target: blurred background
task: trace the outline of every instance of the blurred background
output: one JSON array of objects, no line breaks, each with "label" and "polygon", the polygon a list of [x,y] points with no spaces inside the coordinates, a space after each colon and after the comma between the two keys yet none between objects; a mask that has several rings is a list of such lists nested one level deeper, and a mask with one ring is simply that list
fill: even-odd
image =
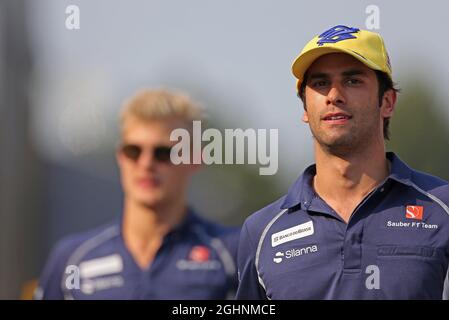
[{"label": "blurred background", "polygon": [[[408,1],[345,1],[343,5],[338,1],[202,0],[83,0],[2,0],[0,7],[0,299],[19,299],[30,281],[37,278],[52,247],[62,236],[92,228],[113,219],[121,213],[122,197],[113,150],[118,140],[118,115],[122,101],[141,87],[166,87],[186,92],[206,108],[212,126],[218,128],[279,129],[279,170],[275,176],[259,176],[259,165],[218,165],[206,167],[193,181],[189,196],[191,204],[205,216],[228,225],[240,225],[248,215],[281,196],[306,166],[313,162],[312,141],[308,127],[301,122],[302,106],[295,93],[295,81],[290,71],[291,63],[307,41],[337,23],[366,29],[367,7],[374,4],[379,8],[379,32],[384,36],[391,59],[395,79],[401,89],[396,115],[392,121],[392,140],[387,146],[415,168],[449,179],[449,102],[449,43],[445,38],[449,5],[446,1],[431,0],[413,4]],[[66,27],[68,5],[79,7],[80,28],[71,30]]]}]

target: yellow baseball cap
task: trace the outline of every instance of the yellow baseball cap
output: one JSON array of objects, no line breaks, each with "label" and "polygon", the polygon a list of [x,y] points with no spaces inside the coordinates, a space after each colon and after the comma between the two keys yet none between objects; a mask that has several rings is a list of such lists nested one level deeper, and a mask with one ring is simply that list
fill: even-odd
[{"label": "yellow baseball cap", "polygon": [[337,25],[314,37],[303,49],[292,65],[292,71],[297,80],[297,89],[299,90],[306,71],[315,60],[321,56],[330,53],[341,52],[349,54],[363,63],[367,66],[372,69],[381,71],[385,73],[392,79],[392,71],[387,51],[382,37],[377,33],[356,28],[349,27],[342,25]]}]

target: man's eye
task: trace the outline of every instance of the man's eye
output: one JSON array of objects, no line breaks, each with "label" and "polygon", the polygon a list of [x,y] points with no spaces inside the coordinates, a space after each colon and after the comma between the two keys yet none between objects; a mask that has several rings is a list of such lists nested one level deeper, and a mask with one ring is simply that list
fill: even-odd
[{"label": "man's eye", "polygon": [[349,84],[353,85],[358,84],[359,84],[362,82],[358,79],[348,79],[346,82]]},{"label": "man's eye", "polygon": [[328,82],[324,80],[319,80],[321,81],[316,81],[312,83],[312,87],[317,88],[321,87],[326,86]]}]

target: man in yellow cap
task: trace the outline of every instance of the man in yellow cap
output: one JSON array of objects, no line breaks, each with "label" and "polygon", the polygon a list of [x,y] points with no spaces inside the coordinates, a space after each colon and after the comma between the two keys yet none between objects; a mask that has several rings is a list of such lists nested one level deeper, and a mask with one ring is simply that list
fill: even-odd
[{"label": "man in yellow cap", "polygon": [[313,135],[315,164],[308,167],[283,197],[252,215],[245,221],[240,238],[238,263],[239,283],[237,298],[242,299],[439,299],[448,297],[449,289],[448,273],[449,255],[449,183],[438,178],[411,169],[393,153],[386,153],[384,141],[389,137],[388,126],[395,107],[397,92],[393,85],[391,68],[384,42],[379,33],[338,25],[314,37],[304,48],[293,64],[292,70],[297,80],[298,94],[304,105],[303,121],[308,124]]}]

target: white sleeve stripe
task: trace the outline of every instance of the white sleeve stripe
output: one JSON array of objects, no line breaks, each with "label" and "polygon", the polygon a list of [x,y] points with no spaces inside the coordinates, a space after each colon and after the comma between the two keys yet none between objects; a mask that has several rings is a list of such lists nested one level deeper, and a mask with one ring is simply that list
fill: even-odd
[{"label": "white sleeve stripe", "polygon": [[[231,254],[222,241],[218,238],[213,237],[206,232],[201,228],[199,226],[195,226],[193,229],[196,233],[199,238],[206,242],[210,243],[211,247],[214,248],[217,253],[219,258],[223,264],[224,270],[228,278],[231,279],[236,272],[236,267],[233,259]],[[234,298],[235,293],[233,288],[230,287],[225,299],[230,299]]]},{"label": "white sleeve stripe", "polygon": [[[441,206],[445,212],[449,215],[449,207],[440,199],[434,195],[420,188],[415,184],[411,182],[411,186],[421,193],[425,195]],[[444,283],[442,298],[444,300],[449,300],[449,264],[448,266],[446,276]]]},{"label": "white sleeve stripe", "polygon": [[208,242],[216,251],[218,255],[224,266],[225,272],[228,276],[234,275],[236,271],[235,265],[231,255],[228,250],[220,239],[213,237],[208,234],[198,226],[195,226],[194,229],[200,239],[203,239],[203,241]]},{"label": "white sleeve stripe", "polygon": [[434,195],[418,187],[418,186],[413,183],[411,183],[411,186],[421,193],[427,196],[440,205],[449,216],[449,207],[441,200]]},{"label": "white sleeve stripe", "polygon": [[[118,226],[113,226],[108,228],[99,234],[93,237],[88,239],[78,246],[74,253],[70,256],[66,265],[77,265],[81,261],[82,257],[86,255],[89,251],[103,243],[108,240],[120,234],[120,230]],[[64,293],[65,299],[73,300],[74,298],[66,287],[65,282],[65,269],[61,281],[61,287]]]},{"label": "white sleeve stripe", "polygon": [[258,246],[256,251],[255,262],[255,266],[258,277],[259,282],[262,287],[266,292],[266,288],[264,283],[261,277],[260,276],[259,269],[259,265],[260,253],[264,239],[265,238],[268,231],[280,216],[288,210],[288,208],[287,208],[278,213],[267,225],[263,231],[261,236],[259,240]]},{"label": "white sleeve stripe", "polygon": [[449,300],[449,265],[448,265],[446,277],[444,283],[442,299],[445,300]]}]

